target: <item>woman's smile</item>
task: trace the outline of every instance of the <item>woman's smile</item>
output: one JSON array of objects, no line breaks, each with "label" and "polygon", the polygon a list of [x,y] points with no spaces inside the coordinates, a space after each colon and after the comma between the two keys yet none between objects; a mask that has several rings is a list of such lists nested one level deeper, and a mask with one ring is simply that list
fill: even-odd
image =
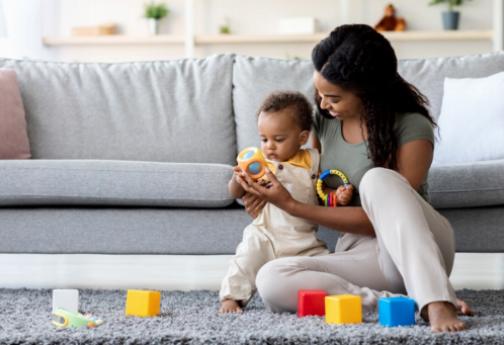
[{"label": "woman's smile", "polygon": [[328,111],[330,115],[336,118],[342,117],[341,116],[339,112],[332,111],[330,110]]}]

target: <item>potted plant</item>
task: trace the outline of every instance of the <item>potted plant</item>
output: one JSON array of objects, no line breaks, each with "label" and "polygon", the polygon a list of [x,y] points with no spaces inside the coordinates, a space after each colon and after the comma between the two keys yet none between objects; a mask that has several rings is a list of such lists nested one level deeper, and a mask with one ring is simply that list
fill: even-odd
[{"label": "potted plant", "polygon": [[227,17],[222,20],[222,24],[219,27],[219,33],[222,34],[231,34],[231,30],[229,18],[228,19]]},{"label": "potted plant", "polygon": [[166,4],[160,3],[151,2],[145,5],[144,17],[148,19],[149,23],[149,30],[151,34],[156,35],[159,33],[159,26],[161,19],[165,18],[170,12],[170,11]]},{"label": "potted plant", "polygon": [[446,4],[448,5],[448,10],[443,12],[442,11],[443,28],[446,30],[457,30],[459,25],[460,11],[455,11],[455,7],[458,7],[463,5],[465,1],[471,1],[469,0],[431,0],[429,5]]}]

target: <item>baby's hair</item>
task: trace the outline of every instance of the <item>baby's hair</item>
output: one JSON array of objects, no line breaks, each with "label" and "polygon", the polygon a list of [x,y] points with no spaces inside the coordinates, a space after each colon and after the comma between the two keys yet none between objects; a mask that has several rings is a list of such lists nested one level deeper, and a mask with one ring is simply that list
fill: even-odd
[{"label": "baby's hair", "polygon": [[269,113],[281,111],[287,109],[292,109],[295,118],[301,130],[310,130],[312,125],[312,107],[310,103],[302,93],[293,91],[280,91],[271,93],[263,102],[258,112],[258,117],[261,112]]}]

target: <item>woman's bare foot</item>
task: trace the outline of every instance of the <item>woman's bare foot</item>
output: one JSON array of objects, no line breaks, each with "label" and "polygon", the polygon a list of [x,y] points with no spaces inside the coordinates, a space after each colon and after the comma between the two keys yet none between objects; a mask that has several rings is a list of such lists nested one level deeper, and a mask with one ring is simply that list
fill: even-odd
[{"label": "woman's bare foot", "polygon": [[223,300],[219,309],[219,313],[241,313],[242,309],[237,301],[228,299],[227,300]]},{"label": "woman's bare foot", "polygon": [[[431,328],[433,332],[452,332],[461,331],[465,329],[465,323],[457,318],[457,309],[451,303],[447,302],[432,302],[426,306],[422,312],[422,317],[430,322]],[[457,300],[457,308],[464,308],[465,312],[470,311],[469,306],[462,301],[464,305],[460,304]]]},{"label": "woman's bare foot", "polygon": [[473,316],[474,314],[471,308],[465,301],[458,299],[456,301],[457,312],[458,310],[459,315]]}]

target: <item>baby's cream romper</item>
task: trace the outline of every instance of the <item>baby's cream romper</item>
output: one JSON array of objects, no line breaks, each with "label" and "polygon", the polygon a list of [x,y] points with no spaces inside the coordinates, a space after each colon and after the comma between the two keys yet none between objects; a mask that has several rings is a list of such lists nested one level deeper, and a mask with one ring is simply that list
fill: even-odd
[{"label": "baby's cream romper", "polygon": [[[258,216],[245,228],[242,239],[232,259],[227,273],[221,284],[220,300],[229,299],[239,301],[245,306],[256,290],[255,280],[258,270],[266,263],[276,258],[290,256],[310,256],[321,255],[329,253],[325,244],[316,237],[317,225],[300,218],[292,216],[270,203],[267,203]],[[277,178],[296,200],[305,203],[317,204],[315,185],[318,175],[320,156],[316,149],[302,149],[293,157],[286,162],[268,161],[269,168]]]}]

